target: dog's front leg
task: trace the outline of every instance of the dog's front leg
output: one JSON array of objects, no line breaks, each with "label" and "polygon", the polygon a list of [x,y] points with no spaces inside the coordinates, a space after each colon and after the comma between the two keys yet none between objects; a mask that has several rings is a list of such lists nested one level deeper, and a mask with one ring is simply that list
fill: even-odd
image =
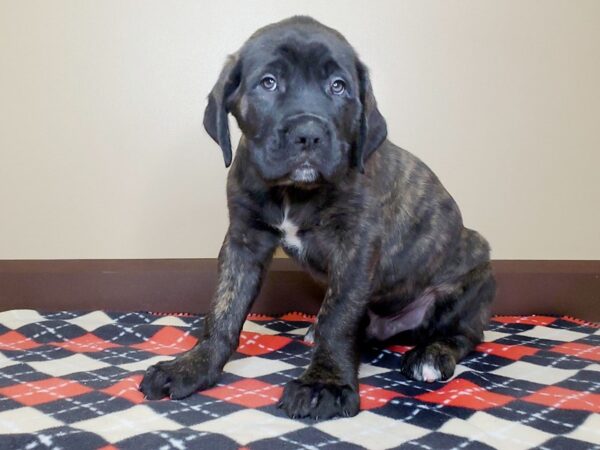
[{"label": "dog's front leg", "polygon": [[219,277],[218,286],[210,310],[205,319],[202,336],[197,344],[190,350],[169,361],[160,362],[148,368],[140,385],[140,389],[148,399],[158,399],[168,395],[174,399],[183,398],[198,390],[207,388],[215,384],[225,364],[237,346],[242,326],[251,305],[259,291],[262,279],[277,243],[276,236],[268,231],[243,230],[237,233],[231,227],[219,254]]},{"label": "dog's front leg", "polygon": [[361,322],[365,314],[368,300],[371,290],[372,274],[378,252],[374,251],[372,245],[362,249],[352,249],[337,255],[333,261],[329,284],[318,318],[315,330],[315,347],[311,363],[301,377],[286,384],[279,406],[291,417],[310,417],[316,419],[326,419],[336,416],[355,416],[359,410],[358,379],[359,354],[358,343]]}]

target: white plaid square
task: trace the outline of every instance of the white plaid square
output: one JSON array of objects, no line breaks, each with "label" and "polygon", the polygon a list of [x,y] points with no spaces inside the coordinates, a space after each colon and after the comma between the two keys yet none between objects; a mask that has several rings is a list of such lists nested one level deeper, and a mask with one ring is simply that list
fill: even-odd
[{"label": "white plaid square", "polygon": [[181,429],[181,425],[156,412],[147,406],[143,405],[138,405],[117,412],[78,422],[71,424],[71,427],[95,433],[101,436],[108,442],[113,443],[140,434],[157,431],[171,431]]},{"label": "white plaid square", "polygon": [[234,440],[241,445],[245,445],[258,440],[279,436],[306,427],[302,422],[285,418],[277,417],[259,410],[246,409],[212,420],[195,425],[189,428],[197,431],[201,431],[217,433],[224,435]]},{"label": "white plaid square", "polygon": [[405,442],[420,438],[431,431],[430,430],[396,420],[391,419],[384,416],[367,411],[362,411],[355,417],[332,420],[316,424],[315,428],[338,438],[342,441],[348,442],[365,447],[371,450],[381,450],[397,446]]},{"label": "white plaid square", "polygon": [[65,358],[35,362],[28,362],[28,364],[36,370],[43,373],[57,377],[79,372],[89,372],[108,367],[111,365],[79,353]]},{"label": "white plaid square", "polygon": [[38,431],[63,425],[63,423],[36,409],[31,407],[23,407],[16,409],[8,410],[0,413],[0,434],[34,433]]},{"label": "white plaid square", "polygon": [[256,356],[252,356],[228,362],[223,369],[225,371],[242,377],[249,378],[259,377],[273,373],[296,368],[296,366],[284,362],[280,360],[269,359]]},{"label": "white plaid square", "polygon": [[72,324],[84,329],[87,331],[92,331],[102,326],[115,323],[108,315],[101,311],[95,311],[66,321]]},{"label": "white plaid square", "polygon": [[572,342],[589,336],[586,334],[570,330],[540,326],[536,326],[528,330],[517,334],[519,336],[525,336],[538,339],[559,341],[564,342]]},{"label": "white plaid square", "polygon": [[556,368],[550,365],[544,366],[539,365],[523,361],[516,361],[511,364],[492,371],[491,373],[509,378],[523,380],[541,384],[552,385],[571,377],[576,374],[579,370],[572,370]]},{"label": "white plaid square", "polygon": [[494,448],[501,450],[523,450],[538,446],[553,437],[552,435],[528,426],[524,425],[517,421],[509,421],[496,417],[484,412],[477,412],[467,420],[463,420],[454,418],[445,423],[438,431],[464,437],[472,441],[482,442]]}]

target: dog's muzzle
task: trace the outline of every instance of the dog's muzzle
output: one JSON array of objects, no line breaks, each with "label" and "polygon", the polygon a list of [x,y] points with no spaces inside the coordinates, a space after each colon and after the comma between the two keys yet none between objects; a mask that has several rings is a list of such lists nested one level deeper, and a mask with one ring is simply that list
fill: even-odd
[{"label": "dog's muzzle", "polygon": [[302,183],[311,183],[316,181],[319,177],[319,173],[316,162],[319,158],[319,152],[323,149],[328,148],[331,144],[331,134],[325,120],[317,116],[309,114],[303,114],[290,117],[284,122],[283,127],[284,142],[297,164],[292,170],[290,174],[290,179],[295,182]]}]

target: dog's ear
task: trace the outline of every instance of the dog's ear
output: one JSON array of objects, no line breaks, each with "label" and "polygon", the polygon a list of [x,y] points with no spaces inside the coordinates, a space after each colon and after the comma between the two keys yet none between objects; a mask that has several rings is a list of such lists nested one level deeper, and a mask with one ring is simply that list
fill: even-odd
[{"label": "dog's ear", "polygon": [[232,153],[228,123],[229,101],[232,95],[241,83],[241,64],[237,55],[232,55],[228,59],[223,68],[217,82],[208,96],[208,102],[204,114],[203,124],[206,130],[213,140],[218,143],[222,150],[226,168],[230,166],[232,159]]},{"label": "dog's ear", "polygon": [[361,111],[358,137],[356,141],[355,150],[354,163],[360,172],[364,174],[364,163],[369,157],[381,144],[387,136],[387,126],[384,118],[378,109],[369,77],[368,70],[365,65],[358,61],[357,64],[357,69],[359,84],[359,96],[362,107]]}]

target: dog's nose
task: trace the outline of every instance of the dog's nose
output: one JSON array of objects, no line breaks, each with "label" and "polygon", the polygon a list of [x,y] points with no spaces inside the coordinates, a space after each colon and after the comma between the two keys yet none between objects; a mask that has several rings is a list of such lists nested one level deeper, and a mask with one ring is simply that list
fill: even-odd
[{"label": "dog's nose", "polygon": [[307,120],[297,124],[288,130],[287,134],[288,142],[298,150],[306,151],[315,149],[322,145],[327,133],[323,126],[315,120]]}]

